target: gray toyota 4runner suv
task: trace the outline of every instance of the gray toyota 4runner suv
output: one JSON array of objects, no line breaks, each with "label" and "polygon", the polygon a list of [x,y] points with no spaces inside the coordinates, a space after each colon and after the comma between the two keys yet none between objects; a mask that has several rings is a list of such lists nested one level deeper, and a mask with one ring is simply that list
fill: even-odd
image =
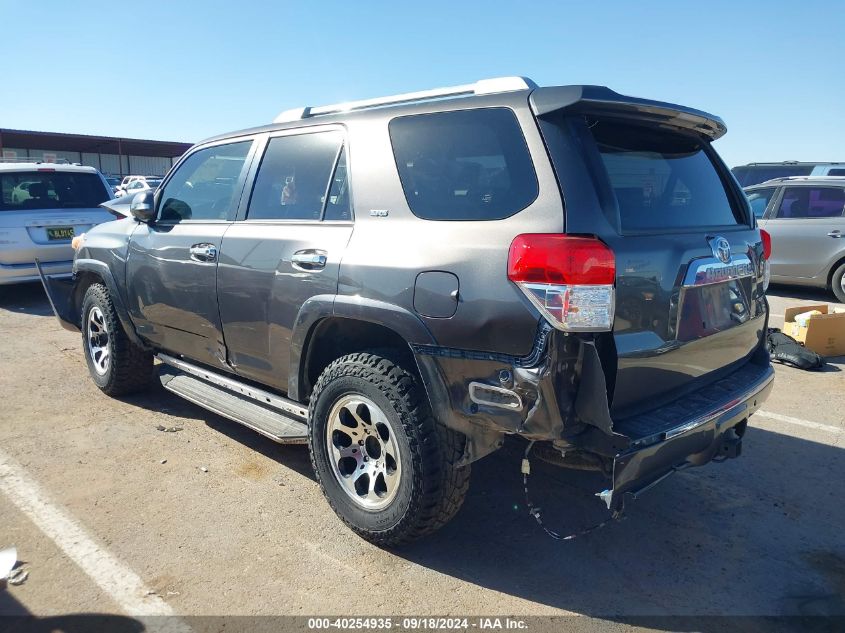
[{"label": "gray toyota 4runner suv", "polygon": [[89,230],[76,255],[73,280],[42,277],[61,324],[81,333],[90,376],[107,395],[121,395],[147,387],[156,374],[166,389],[280,442],[308,442],[316,478],[332,508],[353,531],[378,544],[393,545],[430,533],[455,516],[467,491],[471,463],[500,448],[507,434],[533,441],[535,453],[562,466],[600,471],[609,483],[596,494],[616,516],[626,501],[678,469],[737,456],[749,417],[768,395],[774,376],[764,344],[768,245],[736,181],[710,145],[727,130],[719,118],[685,107],[624,96],[599,86],[538,87],[527,79],[514,77],[384,98],[284,112],[270,125],[215,137],[193,147],[173,168],[157,191],[139,192],[130,203],[131,216]]}]

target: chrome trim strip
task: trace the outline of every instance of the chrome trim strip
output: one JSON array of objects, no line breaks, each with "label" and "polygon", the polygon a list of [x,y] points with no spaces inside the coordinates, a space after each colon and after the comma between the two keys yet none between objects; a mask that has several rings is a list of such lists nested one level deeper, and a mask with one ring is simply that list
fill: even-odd
[{"label": "chrome trim strip", "polygon": [[156,357],[166,364],[231,391],[296,417],[303,421],[307,420],[307,409],[294,401],[272,393],[246,384],[165,354],[160,352]]},{"label": "chrome trim strip", "polygon": [[755,269],[749,257],[743,254],[733,257],[729,263],[724,263],[714,257],[710,257],[693,260],[690,264],[684,279],[683,287],[695,287],[714,284],[743,278],[756,276]]}]

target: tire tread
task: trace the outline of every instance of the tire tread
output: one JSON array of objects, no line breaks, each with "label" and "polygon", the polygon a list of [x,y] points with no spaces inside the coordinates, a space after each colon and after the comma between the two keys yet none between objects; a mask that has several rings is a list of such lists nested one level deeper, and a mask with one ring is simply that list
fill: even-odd
[{"label": "tire tread", "polygon": [[468,491],[470,479],[470,465],[458,466],[464,450],[464,436],[438,423],[433,417],[426,395],[413,375],[398,364],[379,355],[368,352],[358,352],[335,359],[322,373],[316,383],[309,407],[309,421],[313,417],[315,405],[321,392],[332,381],[342,376],[354,376],[369,382],[391,400],[399,411],[402,425],[409,442],[413,465],[411,471],[421,473],[419,480],[413,482],[413,490],[409,506],[403,518],[395,525],[384,531],[364,530],[350,522],[340,511],[326,490],[317,467],[314,443],[309,433],[309,447],[312,466],[325,496],[335,513],[354,531],[367,540],[381,546],[395,546],[415,540],[432,533],[448,523],[458,512]]}]

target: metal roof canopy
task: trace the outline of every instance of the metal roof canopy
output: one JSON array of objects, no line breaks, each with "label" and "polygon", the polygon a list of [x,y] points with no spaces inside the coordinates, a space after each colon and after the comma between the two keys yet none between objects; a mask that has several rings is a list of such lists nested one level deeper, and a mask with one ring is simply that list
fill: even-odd
[{"label": "metal roof canopy", "polygon": [[191,147],[191,143],[149,140],[114,137],[32,131],[0,128],[0,147],[33,150],[48,150],[90,153],[130,155],[174,158],[182,155]]}]

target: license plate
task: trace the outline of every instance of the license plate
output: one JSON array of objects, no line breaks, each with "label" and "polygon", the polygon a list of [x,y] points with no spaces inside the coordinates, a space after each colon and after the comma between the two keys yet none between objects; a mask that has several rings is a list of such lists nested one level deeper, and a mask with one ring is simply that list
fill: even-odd
[{"label": "license plate", "polygon": [[74,236],[74,227],[56,227],[54,228],[47,228],[47,236],[49,240],[71,240]]}]

